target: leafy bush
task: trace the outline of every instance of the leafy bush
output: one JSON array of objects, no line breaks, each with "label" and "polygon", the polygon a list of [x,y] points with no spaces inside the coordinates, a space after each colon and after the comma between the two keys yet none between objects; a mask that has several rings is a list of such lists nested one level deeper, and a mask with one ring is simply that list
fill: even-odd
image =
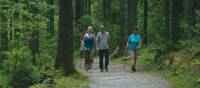
[{"label": "leafy bush", "polygon": [[56,74],[55,77],[54,81],[55,79],[55,84],[45,84],[41,83],[43,84],[38,84],[28,87],[31,88],[88,88],[88,82],[89,80],[87,76],[79,72],[76,74],[71,75],[67,77],[66,77],[57,73],[54,74]]},{"label": "leafy bush", "polygon": [[41,76],[39,71],[32,63],[31,53],[27,47],[23,47],[19,48],[14,48],[9,51],[5,52],[7,59],[3,60],[2,65],[2,70],[1,74],[5,75],[6,74],[7,74],[6,78],[8,78],[7,82],[8,86],[10,86],[18,88],[25,88],[30,85],[35,83],[39,82],[39,81],[41,77],[39,76]]},{"label": "leafy bush", "polygon": [[[173,43],[163,43],[165,44],[158,43],[152,44],[145,47],[139,53],[139,65],[146,68],[150,70],[158,70],[162,72],[163,72],[164,76],[165,76],[176,85],[181,88],[199,88],[200,86],[199,82],[200,72],[200,67],[199,69],[200,63],[200,59],[199,61],[200,55],[200,45],[199,38],[192,38],[194,39],[186,40],[182,40],[175,44]],[[155,51],[155,47],[159,47],[156,49],[160,50],[159,53]],[[157,59],[159,63],[155,62],[155,59]],[[172,60],[172,62],[171,63],[168,61]],[[171,49],[173,47],[176,49]],[[167,63],[170,63],[168,66]],[[187,84],[189,85],[184,85]]]}]

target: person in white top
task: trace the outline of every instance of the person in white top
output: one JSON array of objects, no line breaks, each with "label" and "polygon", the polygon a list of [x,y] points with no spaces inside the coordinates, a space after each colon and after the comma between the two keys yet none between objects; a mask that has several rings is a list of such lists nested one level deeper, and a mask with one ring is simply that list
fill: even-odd
[{"label": "person in white top", "polygon": [[[97,48],[99,52],[99,67],[101,70],[101,72],[103,72],[105,68],[106,73],[108,71],[109,59],[109,50],[111,47],[111,42],[110,33],[106,31],[106,29],[104,25],[101,25],[100,27],[100,31],[97,35],[96,38],[97,44]],[[105,61],[105,63],[103,62]],[[104,59],[105,57],[105,60]]]},{"label": "person in white top", "polygon": [[93,28],[91,27],[93,26],[89,26],[87,32],[88,33],[85,33],[83,37],[81,51],[84,51],[85,61],[85,66],[87,73],[90,69],[91,70],[92,65],[93,61],[94,52],[96,48],[95,44],[96,46],[95,34],[92,33]]}]

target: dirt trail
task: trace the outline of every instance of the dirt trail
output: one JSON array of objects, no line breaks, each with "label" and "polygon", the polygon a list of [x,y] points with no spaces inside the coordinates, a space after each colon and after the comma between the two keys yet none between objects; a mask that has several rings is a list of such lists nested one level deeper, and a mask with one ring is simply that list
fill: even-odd
[{"label": "dirt trail", "polygon": [[89,88],[174,88],[166,81],[160,77],[155,76],[140,70],[137,70],[139,71],[133,73],[133,72],[130,71],[128,66],[126,66],[126,71],[123,70],[123,65],[115,63],[110,63],[109,68],[109,72],[100,72],[99,67],[98,60],[99,59],[95,60],[93,67],[93,72],[91,73],[87,73],[87,74],[91,79],[91,81],[89,85]]}]

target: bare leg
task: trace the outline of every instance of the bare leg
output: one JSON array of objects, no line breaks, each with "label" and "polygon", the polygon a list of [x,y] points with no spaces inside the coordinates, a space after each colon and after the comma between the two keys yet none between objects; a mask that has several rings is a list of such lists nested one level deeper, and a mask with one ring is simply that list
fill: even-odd
[{"label": "bare leg", "polygon": [[132,71],[136,71],[135,66],[136,66],[137,58],[135,54],[132,58]]}]

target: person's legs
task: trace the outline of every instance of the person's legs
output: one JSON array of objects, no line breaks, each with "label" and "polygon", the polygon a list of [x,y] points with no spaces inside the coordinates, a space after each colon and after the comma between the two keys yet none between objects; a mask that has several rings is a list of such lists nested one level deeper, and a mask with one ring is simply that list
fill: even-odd
[{"label": "person's legs", "polygon": [[103,50],[99,50],[99,67],[101,70],[102,72],[103,70]]},{"label": "person's legs", "polygon": [[88,51],[84,51],[85,63],[85,68],[87,72],[89,70],[90,62],[90,52]]},{"label": "person's legs", "polygon": [[134,60],[135,58],[133,50],[129,50],[129,53],[131,58],[132,66],[134,64]]},{"label": "person's legs", "polygon": [[95,51],[93,48],[90,53],[90,69],[94,68],[93,67],[93,65],[94,59],[93,61],[94,57]]},{"label": "person's legs", "polygon": [[137,63],[137,53],[135,49],[134,54],[134,65],[138,64]]},{"label": "person's legs", "polygon": [[131,57],[132,65],[132,71],[136,71],[135,67],[136,63],[136,51],[134,50],[129,50],[129,53]]},{"label": "person's legs", "polygon": [[92,49],[90,54],[91,60],[91,64],[95,61],[93,60],[95,55],[95,49]]},{"label": "person's legs", "polygon": [[109,59],[109,50],[107,49],[104,50],[105,60],[105,70],[108,71]]}]

